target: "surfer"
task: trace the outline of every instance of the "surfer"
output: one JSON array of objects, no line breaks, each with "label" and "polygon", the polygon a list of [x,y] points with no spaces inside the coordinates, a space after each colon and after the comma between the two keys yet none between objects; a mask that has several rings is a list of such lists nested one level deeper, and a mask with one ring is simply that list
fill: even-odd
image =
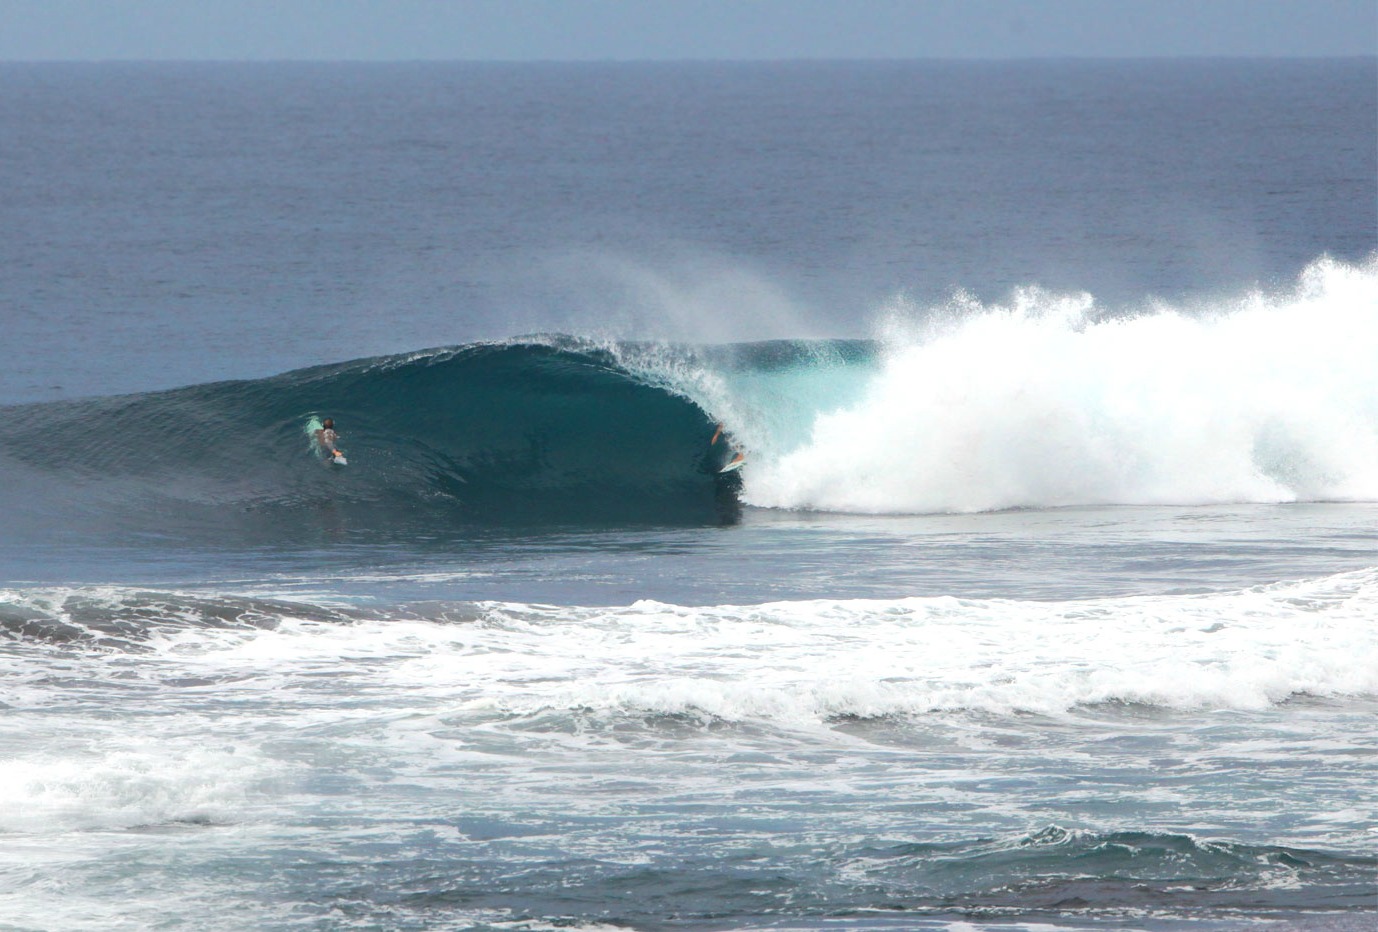
[{"label": "surfer", "polygon": [[[718,423],[709,444],[709,450],[705,455],[704,470],[713,474],[715,504],[719,523],[723,525],[735,525],[741,521],[742,506],[739,494],[742,487],[742,477],[738,470],[745,461],[743,453],[737,452],[726,465],[721,465],[721,457],[717,449],[718,442],[724,439],[723,423]],[[724,443],[730,449],[731,443]]]},{"label": "surfer", "polygon": [[338,435],[334,428],[333,418],[325,418],[320,428],[315,433],[315,438],[323,454],[332,459],[338,458],[342,456],[338,448]]},{"label": "surfer", "polygon": [[[717,471],[720,473],[725,473],[730,472],[740,467],[746,461],[743,453],[739,452],[735,452],[731,459]],[[716,425],[715,433],[710,441],[710,447],[715,446],[719,440],[723,435],[723,426],[721,422]]]}]

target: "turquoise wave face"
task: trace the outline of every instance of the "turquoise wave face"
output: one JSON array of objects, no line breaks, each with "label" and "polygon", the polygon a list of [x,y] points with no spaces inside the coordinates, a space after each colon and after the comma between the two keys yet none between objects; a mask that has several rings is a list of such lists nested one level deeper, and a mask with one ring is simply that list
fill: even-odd
[{"label": "turquoise wave face", "polygon": [[[735,520],[740,477],[720,476],[717,469],[733,455],[726,441],[712,442],[716,422],[704,409],[671,386],[619,362],[617,352],[561,338],[536,342],[474,345],[311,368],[261,380],[213,383],[157,393],[9,408],[0,431],[0,452],[17,487],[14,504],[40,526],[58,512],[96,519],[88,528],[110,523],[114,531],[241,524],[288,529],[323,513],[352,527],[441,529],[458,525],[594,523],[701,524]],[[331,468],[317,456],[304,429],[316,417],[333,417],[349,466]]]}]

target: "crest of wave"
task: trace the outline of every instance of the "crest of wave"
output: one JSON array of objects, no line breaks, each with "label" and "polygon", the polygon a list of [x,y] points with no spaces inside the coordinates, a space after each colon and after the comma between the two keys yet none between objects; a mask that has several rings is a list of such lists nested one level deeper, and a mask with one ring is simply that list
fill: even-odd
[{"label": "crest of wave", "polygon": [[1287,290],[1192,307],[1155,306],[1132,316],[1101,316],[1089,295],[1061,296],[1034,289],[1019,290],[1007,304],[986,306],[962,296],[916,325],[911,308],[897,308],[886,327],[886,358],[859,402],[817,415],[807,444],[755,465],[747,500],[762,506],[872,513],[918,513],[1087,504],[1186,504],[1376,499],[1378,492],[1378,268],[1377,257],[1357,266],[1320,258]]}]

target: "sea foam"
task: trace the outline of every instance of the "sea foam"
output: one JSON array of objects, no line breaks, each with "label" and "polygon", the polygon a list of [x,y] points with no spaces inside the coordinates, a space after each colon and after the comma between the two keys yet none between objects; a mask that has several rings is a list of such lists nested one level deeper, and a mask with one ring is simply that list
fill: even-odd
[{"label": "sea foam", "polygon": [[623,609],[562,609],[557,614],[527,606],[491,606],[488,625],[502,648],[484,659],[494,680],[483,700],[512,713],[546,708],[597,709],[808,725],[843,717],[887,717],[962,710],[999,714],[1026,712],[1057,714],[1088,704],[1129,703],[1173,709],[1261,709],[1296,696],[1378,695],[1378,643],[1369,620],[1378,604],[1378,575],[1369,570],[1313,581],[1202,595],[1129,597],[1059,602],[933,598],[805,601],[699,608],[642,603]]},{"label": "sea foam", "polygon": [[869,513],[957,512],[1087,504],[1188,504],[1378,499],[1378,262],[1377,258],[1357,267],[1324,258],[1312,264],[1292,288],[1193,307],[1158,306],[1130,316],[1103,316],[1092,298],[1023,290],[1003,305],[983,305],[965,297],[917,322],[899,312],[888,326],[881,362],[859,401],[818,410],[803,444],[785,447],[768,434],[748,438],[757,451],[747,478],[746,501],[766,507]]},{"label": "sea foam", "polygon": [[[1063,601],[935,597],[797,601],[692,607],[648,601],[609,607],[544,606],[521,603],[458,603],[421,614],[326,622],[285,617],[274,626],[153,627],[138,650],[136,679],[103,647],[81,661],[73,643],[57,643],[25,660],[35,678],[76,664],[87,671],[86,684],[66,701],[83,702],[128,691],[134,681],[157,695],[170,684],[188,684],[211,705],[271,695],[317,725],[333,720],[319,705],[322,695],[403,695],[418,709],[501,717],[594,712],[618,715],[686,715],[721,721],[759,721],[792,728],[822,726],[838,718],[874,718],[960,711],[1059,714],[1081,707],[1126,703],[1170,709],[1262,709],[1298,697],[1378,697],[1378,640],[1371,621],[1378,609],[1378,570],[1369,569],[1311,580],[1213,593],[1116,597]],[[0,696],[15,715],[52,703],[52,696],[16,682]],[[118,795],[127,778],[119,775],[100,795]]]},{"label": "sea foam", "polygon": [[[88,651],[81,640],[23,643],[23,671],[0,692],[12,718],[61,705],[67,709],[106,705],[137,689],[143,702],[172,691],[211,709],[270,701],[312,728],[355,719],[359,710],[337,708],[337,698],[406,696],[406,706],[425,715],[478,716],[478,720],[547,715],[675,716],[812,729],[842,719],[973,712],[1058,714],[1111,703],[1184,710],[1262,710],[1297,697],[1378,697],[1378,569],[1297,582],[1195,595],[1119,596],[1054,602],[1015,599],[897,598],[898,599],[802,600],[750,605],[687,606],[641,601],[625,607],[538,606],[524,603],[456,603],[419,614],[313,621],[287,611],[276,625],[249,626],[209,618],[206,627],[151,620],[127,652],[93,636]],[[223,735],[228,757],[211,767],[219,776],[207,784],[205,755],[220,751],[185,748],[173,761],[146,768],[150,746],[106,733],[90,736],[105,752],[101,772],[68,758],[31,757],[22,747],[0,746],[14,764],[5,783],[12,802],[0,813],[0,829],[22,830],[33,818],[85,826],[87,818],[141,825],[166,819],[219,818],[228,800],[265,775],[262,763],[227,749],[254,744],[254,734]],[[0,652],[2,665],[20,673],[19,652]]]}]

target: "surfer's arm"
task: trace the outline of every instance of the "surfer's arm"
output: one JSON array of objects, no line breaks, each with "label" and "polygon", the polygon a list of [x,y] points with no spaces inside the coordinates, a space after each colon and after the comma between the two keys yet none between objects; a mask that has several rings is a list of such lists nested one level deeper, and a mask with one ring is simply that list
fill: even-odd
[{"label": "surfer's arm", "polygon": [[720,422],[716,427],[716,428],[712,438],[710,441],[710,446],[715,445],[722,434],[723,430],[723,426]]}]

